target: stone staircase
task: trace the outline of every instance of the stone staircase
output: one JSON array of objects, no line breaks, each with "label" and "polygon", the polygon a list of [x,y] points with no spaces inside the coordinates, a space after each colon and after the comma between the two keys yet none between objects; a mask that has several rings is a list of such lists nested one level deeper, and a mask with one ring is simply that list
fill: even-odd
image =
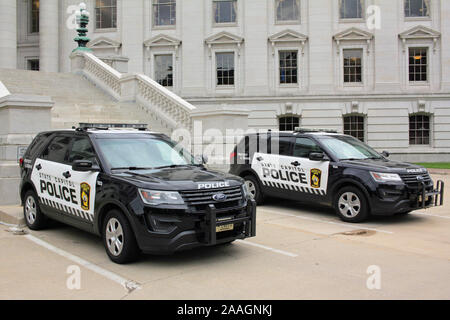
[{"label": "stone staircase", "polygon": [[12,70],[0,69],[0,80],[12,94],[25,94],[32,95],[49,96],[55,102],[52,112],[52,125],[53,129],[67,129],[77,125],[81,122],[100,123],[146,123],[152,131],[162,132],[170,135],[171,130],[153,114],[148,110],[133,102],[121,102],[117,101],[104,91],[91,82],[82,75],[67,73],[51,73],[20,70]]}]

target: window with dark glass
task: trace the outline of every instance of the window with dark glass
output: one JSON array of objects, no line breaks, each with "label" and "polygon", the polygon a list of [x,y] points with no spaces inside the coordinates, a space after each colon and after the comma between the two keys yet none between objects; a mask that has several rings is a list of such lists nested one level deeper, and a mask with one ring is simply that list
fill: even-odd
[{"label": "window with dark glass", "polygon": [[33,33],[38,33],[39,31],[39,9],[40,5],[39,0],[31,0],[30,9],[30,32]]},{"label": "window with dark glass", "polygon": [[67,159],[68,151],[68,146],[69,148],[71,138],[67,136],[57,136],[52,140],[48,146],[44,151],[42,155],[42,159],[46,160],[60,163],[64,163]]},{"label": "window with dark glass", "polygon": [[227,85],[234,85],[235,81],[234,74],[234,52],[228,52],[226,53],[216,53],[216,62],[217,84],[218,86]]},{"label": "window with dark glass", "polygon": [[213,0],[213,8],[215,23],[235,23],[237,15],[236,16],[237,8],[237,0]]},{"label": "window with dark glass", "polygon": [[405,17],[429,17],[430,0],[405,0]]},{"label": "window with dark glass", "polygon": [[276,0],[276,18],[277,22],[290,21],[298,21],[299,19],[299,0]]},{"label": "window with dark glass", "polygon": [[291,156],[291,141],[290,137],[271,136],[270,140],[270,144],[267,146],[269,150],[268,151],[269,154],[274,154],[287,156]]},{"label": "window with dark glass", "polygon": [[78,160],[86,160],[91,161],[96,164],[96,155],[89,138],[85,137],[76,137],[73,141],[71,149],[69,153],[69,158],[68,162],[71,163]]},{"label": "window with dark glass", "polygon": [[343,51],[343,56],[344,62],[343,60],[344,76],[344,83],[362,83],[362,60],[363,50],[359,49],[347,49]]},{"label": "window with dark glass", "polygon": [[153,21],[155,26],[170,26],[176,24],[176,0],[153,0]]},{"label": "window with dark glass", "polygon": [[430,116],[426,115],[411,115],[409,118],[409,141],[410,145],[430,145]]},{"label": "window with dark glass", "polygon": [[293,156],[295,157],[299,157],[308,158],[311,152],[321,152],[321,150],[319,146],[312,140],[308,138],[296,138],[296,141],[294,147]]},{"label": "window with dark glass", "polygon": [[27,70],[35,71],[39,71],[40,68],[39,59],[30,59],[28,60],[27,61]]},{"label": "window with dark glass", "polygon": [[155,80],[161,85],[167,87],[172,87],[173,85],[173,57],[170,53],[166,55],[155,55]]},{"label": "window with dark glass", "polygon": [[341,0],[340,3],[340,18],[343,19],[361,19],[363,16],[362,7],[362,1],[364,0]]},{"label": "window with dark glass", "polygon": [[298,127],[300,126],[300,118],[298,117],[290,116],[286,116],[284,117],[280,117],[279,120],[279,131],[293,131]]},{"label": "window with dark glass", "polygon": [[117,27],[117,0],[96,0],[96,5],[95,9],[96,17],[96,29],[112,29]]},{"label": "window with dark glass", "polygon": [[409,48],[409,82],[426,82],[428,79],[428,50],[425,48]]},{"label": "window with dark glass", "polygon": [[298,83],[298,51],[279,51],[279,64],[280,80],[280,84],[294,84]]},{"label": "window with dark glass", "polygon": [[365,120],[363,116],[355,115],[347,115],[349,116],[344,116],[344,134],[353,136],[363,142],[364,142],[365,130],[364,120]]}]

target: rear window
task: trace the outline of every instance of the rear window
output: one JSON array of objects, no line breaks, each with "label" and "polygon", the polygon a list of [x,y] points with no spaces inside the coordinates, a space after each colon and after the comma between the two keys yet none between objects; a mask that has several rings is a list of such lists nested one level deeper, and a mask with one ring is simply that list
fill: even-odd
[{"label": "rear window", "polygon": [[26,154],[25,152],[24,158],[28,158],[28,159],[36,155],[39,151],[44,145],[47,140],[48,136],[49,138],[50,133],[44,134],[40,133],[42,134],[38,134],[32,142],[27,149]]}]

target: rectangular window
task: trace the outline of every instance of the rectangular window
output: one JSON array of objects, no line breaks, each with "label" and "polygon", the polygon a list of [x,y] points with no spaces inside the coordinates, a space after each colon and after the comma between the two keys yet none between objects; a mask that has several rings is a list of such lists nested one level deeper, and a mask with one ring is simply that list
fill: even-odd
[{"label": "rectangular window", "polygon": [[429,12],[430,4],[429,0],[405,0],[405,17],[427,17],[429,16]]},{"label": "rectangular window", "polygon": [[410,145],[430,145],[430,117],[427,115],[411,115],[409,118],[409,141]]},{"label": "rectangular window", "polygon": [[298,84],[298,51],[279,51],[279,64],[280,80],[280,84]]},{"label": "rectangular window", "polygon": [[296,140],[294,148],[293,156],[296,157],[308,158],[310,154],[310,153],[317,152],[321,152],[321,148],[312,140],[308,138],[296,138]]},{"label": "rectangular window", "polygon": [[42,155],[42,159],[54,162],[63,163],[67,161],[68,151],[68,147],[71,141],[70,137],[66,136],[56,136],[48,146]]},{"label": "rectangular window", "polygon": [[235,56],[233,52],[225,53],[216,53],[216,63],[217,85],[219,86],[234,85],[235,81],[234,73],[235,69],[234,64],[234,60]]},{"label": "rectangular window", "polygon": [[173,56],[170,54],[166,55],[155,55],[155,80],[161,85],[167,87],[173,87]]},{"label": "rectangular window", "polygon": [[344,83],[362,83],[362,63],[363,49],[347,49],[343,51],[343,55],[344,59],[343,63],[344,73]]},{"label": "rectangular window", "polygon": [[364,116],[351,115],[349,116],[345,116],[344,119],[344,134],[353,136],[363,142],[364,142]]},{"label": "rectangular window", "polygon": [[426,82],[428,79],[427,74],[428,76],[428,59],[427,55],[428,51],[426,48],[409,48],[409,82]]},{"label": "rectangular window", "polygon": [[95,9],[96,15],[96,29],[113,29],[117,27],[117,0],[96,0],[96,5]]},{"label": "rectangular window", "polygon": [[153,26],[171,26],[176,25],[176,0],[154,0],[153,5]]},{"label": "rectangular window", "polygon": [[363,17],[362,6],[362,1],[364,0],[341,0],[340,3],[340,18],[343,19],[360,19]]},{"label": "rectangular window", "polygon": [[39,21],[39,9],[40,5],[39,4],[39,0],[31,0],[30,9],[30,33],[39,33],[39,26],[40,22]]},{"label": "rectangular window", "polygon": [[39,63],[39,59],[31,59],[27,60],[27,70],[35,71],[39,71],[40,69]]},{"label": "rectangular window", "polygon": [[279,118],[279,131],[293,131],[297,128],[300,127],[300,118],[298,117],[290,116],[287,116]]},{"label": "rectangular window", "polygon": [[298,21],[299,19],[299,4],[298,0],[276,0],[276,11],[277,9],[276,18],[277,22],[292,21]]},{"label": "rectangular window", "polygon": [[237,0],[214,0],[213,3],[213,8],[215,23],[235,23],[236,21],[237,4]]}]

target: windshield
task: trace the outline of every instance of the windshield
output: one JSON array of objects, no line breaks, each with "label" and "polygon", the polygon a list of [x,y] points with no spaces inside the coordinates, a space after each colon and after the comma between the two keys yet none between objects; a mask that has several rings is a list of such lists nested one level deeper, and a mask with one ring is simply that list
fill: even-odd
[{"label": "windshield", "polygon": [[99,148],[108,165],[112,170],[123,169],[135,170],[144,169],[151,169],[163,167],[177,166],[194,165],[194,159],[188,152],[183,149],[175,147],[175,143],[163,140],[151,138],[106,138],[97,140]]},{"label": "windshield", "polygon": [[374,159],[382,159],[383,157],[377,152],[370,147],[359,140],[353,137],[349,136],[324,136],[319,138],[323,145],[326,146],[333,155],[340,160],[351,160]]}]

